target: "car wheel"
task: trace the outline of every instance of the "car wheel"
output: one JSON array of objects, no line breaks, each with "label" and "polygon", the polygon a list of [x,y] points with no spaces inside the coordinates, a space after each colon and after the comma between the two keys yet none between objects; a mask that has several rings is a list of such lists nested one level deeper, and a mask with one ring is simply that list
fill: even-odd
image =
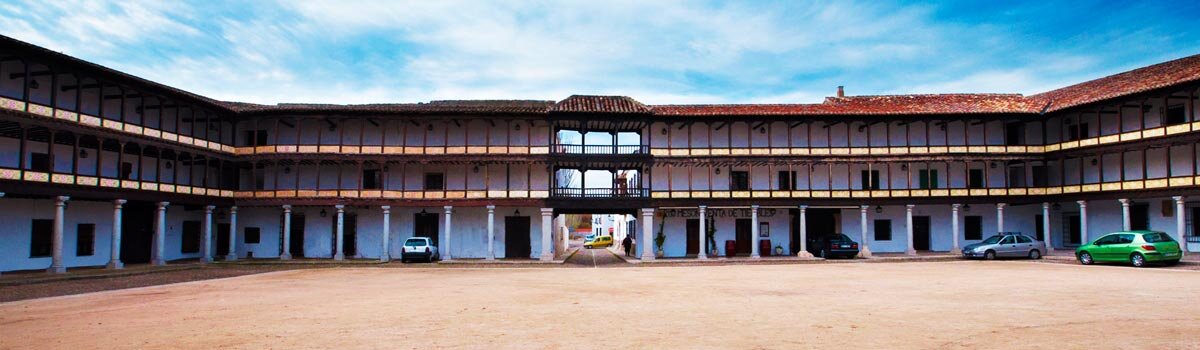
[{"label": "car wheel", "polygon": [[984,259],[987,260],[994,260],[996,257],[995,251],[989,250],[984,253]]},{"label": "car wheel", "polygon": [[1036,259],[1041,259],[1041,255],[1040,251],[1036,250],[1031,250],[1028,255],[1029,259],[1038,260]]},{"label": "car wheel", "polygon": [[1135,253],[1130,256],[1130,263],[1135,267],[1143,267],[1146,265],[1146,261],[1144,256],[1139,253]]},{"label": "car wheel", "polygon": [[1094,263],[1094,260],[1091,254],[1087,252],[1081,252],[1078,257],[1079,262],[1084,265],[1090,265]]}]

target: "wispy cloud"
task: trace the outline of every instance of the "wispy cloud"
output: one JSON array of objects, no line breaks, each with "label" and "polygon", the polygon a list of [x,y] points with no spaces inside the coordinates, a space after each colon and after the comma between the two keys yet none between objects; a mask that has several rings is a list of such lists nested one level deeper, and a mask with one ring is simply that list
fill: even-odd
[{"label": "wispy cloud", "polygon": [[[803,3],[788,1],[733,2],[659,1],[562,2],[529,0],[496,2],[436,1],[348,1],[214,2],[96,1],[25,2],[0,4],[0,33],[213,98],[265,103],[297,101],[341,103],[396,102],[475,98],[560,99],[572,93],[629,95],[648,103],[818,102],[841,84],[854,94],[961,92],[1036,92],[1200,51],[1200,40],[1187,14],[1200,12],[1200,5],[1191,3],[1127,6],[1119,11],[1095,11],[1111,5],[1099,1],[1068,4],[1029,3],[1000,7],[988,3],[914,6],[884,2]],[[1082,7],[1088,21],[1076,20]]]}]

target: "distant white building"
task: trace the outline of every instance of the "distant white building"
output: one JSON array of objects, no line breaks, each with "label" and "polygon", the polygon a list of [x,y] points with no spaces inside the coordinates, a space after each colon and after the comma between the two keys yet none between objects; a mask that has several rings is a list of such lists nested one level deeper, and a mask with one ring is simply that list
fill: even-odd
[{"label": "distant white building", "polygon": [[567,247],[561,214],[595,214],[618,241],[628,232],[636,235],[641,259],[653,259],[660,231],[664,257],[745,255],[798,254],[813,237],[843,232],[872,252],[951,251],[1000,231],[1021,231],[1065,250],[1106,232],[1127,229],[1160,229],[1200,250],[1195,233],[1200,172],[1197,167],[1200,122],[1196,110],[1200,56],[1187,57],[1035,95],[965,94],[846,96],[841,92],[817,104],[646,105],[624,96],[572,96],[560,101],[434,101],[429,103],[357,105],[297,104],[263,105],[212,100],[5,37],[0,39],[0,164],[0,271],[148,263],[185,259],[291,258],[388,259],[407,236],[432,236],[448,259],[552,259]]}]

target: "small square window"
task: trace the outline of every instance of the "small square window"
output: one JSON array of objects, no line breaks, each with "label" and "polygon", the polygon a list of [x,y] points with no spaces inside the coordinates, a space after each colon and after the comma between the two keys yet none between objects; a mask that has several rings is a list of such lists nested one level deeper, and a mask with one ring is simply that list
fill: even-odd
[{"label": "small square window", "polygon": [[94,255],[95,231],[95,224],[86,223],[88,224],[78,224],[77,229],[76,252],[76,256],[90,256]]},{"label": "small square window", "polygon": [[445,190],[444,179],[444,174],[440,173],[426,173],[425,175],[424,190]]},{"label": "small square window", "polygon": [[891,220],[874,220],[874,241],[888,241],[892,240],[892,235]]},{"label": "small square window", "polygon": [[260,228],[256,227],[245,227],[244,230],[244,243],[249,244],[256,244],[260,243],[261,236],[260,235]]}]

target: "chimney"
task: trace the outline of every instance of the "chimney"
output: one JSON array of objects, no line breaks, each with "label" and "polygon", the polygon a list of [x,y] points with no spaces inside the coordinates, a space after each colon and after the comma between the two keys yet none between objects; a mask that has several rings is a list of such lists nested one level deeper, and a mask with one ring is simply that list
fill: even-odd
[{"label": "chimney", "polygon": [[838,86],[837,89],[837,97],[841,98],[845,96],[844,93],[844,87],[842,86]]}]

